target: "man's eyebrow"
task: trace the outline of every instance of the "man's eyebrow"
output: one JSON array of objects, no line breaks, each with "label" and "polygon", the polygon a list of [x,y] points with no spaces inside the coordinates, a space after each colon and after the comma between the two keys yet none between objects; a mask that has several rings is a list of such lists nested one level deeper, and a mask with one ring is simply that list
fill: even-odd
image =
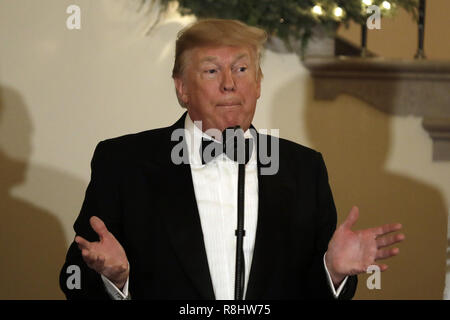
[{"label": "man's eyebrow", "polygon": [[[218,57],[214,56],[206,56],[200,60],[200,63],[207,62],[216,62],[218,59]],[[243,54],[239,54],[233,61],[232,64],[233,64],[240,60],[244,58],[248,58],[250,56],[246,53],[241,53]]]},{"label": "man's eyebrow", "polygon": [[246,53],[243,53],[239,55],[234,59],[232,64],[233,64],[240,60],[244,58],[248,58],[250,56]]},{"label": "man's eyebrow", "polygon": [[217,61],[217,57],[213,56],[207,56],[203,58],[200,61],[200,63],[205,62],[213,62]]}]

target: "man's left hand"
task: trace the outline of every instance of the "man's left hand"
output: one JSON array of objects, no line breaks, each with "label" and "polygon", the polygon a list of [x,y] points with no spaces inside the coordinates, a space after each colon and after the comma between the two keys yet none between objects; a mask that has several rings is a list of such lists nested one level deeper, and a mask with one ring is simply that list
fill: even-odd
[{"label": "man's left hand", "polygon": [[385,248],[406,239],[404,234],[389,234],[402,228],[402,224],[387,224],[378,227],[355,231],[350,230],[359,217],[359,209],[354,206],[351,210],[347,218],[336,230],[329,244],[325,259],[326,264],[334,285],[338,286],[346,276],[364,273],[370,265],[377,265],[381,271],[385,271],[389,267],[385,264],[377,264],[375,261],[389,258],[398,254],[399,248]]}]

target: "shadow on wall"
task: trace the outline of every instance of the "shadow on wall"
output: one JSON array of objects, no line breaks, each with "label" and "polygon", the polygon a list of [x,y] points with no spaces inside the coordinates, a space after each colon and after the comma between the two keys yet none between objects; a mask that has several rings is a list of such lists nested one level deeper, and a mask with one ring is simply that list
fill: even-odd
[{"label": "shadow on wall", "polygon": [[[12,189],[27,182],[29,172],[33,169],[29,161],[32,150],[31,142],[32,128],[27,108],[18,92],[13,89],[0,86],[0,223],[0,281],[1,285],[0,299],[58,299],[64,297],[58,286],[58,276],[64,257],[66,249],[66,241],[62,227],[55,214],[47,211],[27,201],[13,195]],[[52,171],[44,171],[45,175],[40,173],[41,181],[34,181],[37,187],[36,194],[47,189],[44,184],[55,181]],[[64,180],[59,180],[59,187],[64,188]]]},{"label": "shadow on wall", "polygon": [[[342,96],[334,101],[318,101],[314,99],[314,86],[312,78],[307,79],[307,97],[292,97],[293,93],[301,92],[299,86],[306,81],[300,76],[276,93],[274,101],[273,128],[281,128],[280,134],[284,137],[297,140],[300,133],[299,124],[303,123],[313,148],[322,153],[327,165],[330,181],[338,213],[338,224],[342,223],[353,205],[360,207],[360,217],[353,230],[378,226],[386,223],[401,222],[407,239],[399,245],[400,253],[397,257],[384,261],[389,265],[389,269],[381,275],[381,289],[369,290],[366,285],[369,274],[359,275],[359,284],[355,299],[442,299],[445,283],[447,236],[447,211],[440,191],[435,187],[410,177],[386,170],[384,164],[389,150],[390,136],[390,117],[358,100],[347,96]],[[303,99],[305,106],[304,112],[300,111],[301,103],[292,103]]]},{"label": "shadow on wall", "polygon": [[448,239],[447,248],[447,264],[446,273],[449,274],[450,274],[450,248],[449,250],[450,246],[450,239]]}]

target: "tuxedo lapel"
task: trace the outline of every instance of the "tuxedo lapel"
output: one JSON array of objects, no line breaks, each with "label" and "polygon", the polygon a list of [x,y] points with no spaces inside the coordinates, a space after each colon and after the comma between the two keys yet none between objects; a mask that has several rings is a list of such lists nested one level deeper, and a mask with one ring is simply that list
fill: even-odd
[{"label": "tuxedo lapel", "polygon": [[[198,291],[202,299],[214,299],[214,293],[208,265],[202,230],[196,201],[191,172],[189,164],[181,164],[177,165],[172,162],[170,158],[171,151],[180,141],[170,141],[171,133],[176,129],[184,128],[185,113],[173,126],[169,128],[168,143],[169,147],[165,156],[169,155],[169,159],[165,159],[167,176],[166,180],[168,184],[167,189],[168,196],[166,198],[164,212],[164,218],[170,241],[179,259],[187,274]],[[185,143],[184,135],[182,142]]]},{"label": "tuxedo lapel", "polygon": [[214,299],[214,293],[208,265],[204,241],[192,180],[190,168],[189,164],[181,164],[173,167],[173,174],[170,180],[175,181],[173,191],[172,204],[168,203],[171,209],[166,212],[165,217],[167,228],[171,242],[179,258],[187,273],[203,299]]},{"label": "tuxedo lapel", "polygon": [[[246,300],[264,299],[264,294],[269,283],[277,280],[276,275],[282,263],[280,258],[280,253],[283,248],[283,234],[278,230],[283,230],[283,220],[280,216],[280,209],[284,206],[282,196],[286,191],[279,174],[269,175],[260,174],[264,166],[261,162],[258,153],[258,218],[255,242],[252,263],[246,295]],[[262,137],[258,134],[258,140]]]}]

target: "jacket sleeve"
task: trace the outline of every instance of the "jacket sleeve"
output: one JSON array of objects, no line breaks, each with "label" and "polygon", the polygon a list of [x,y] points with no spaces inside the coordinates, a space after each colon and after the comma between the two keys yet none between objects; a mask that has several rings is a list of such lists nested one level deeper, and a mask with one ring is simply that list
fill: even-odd
[{"label": "jacket sleeve", "polygon": [[[311,299],[335,299],[332,290],[328,281],[324,264],[323,257],[328,248],[328,244],[336,228],[337,218],[336,210],[332,194],[328,180],[327,170],[322,155],[316,152],[316,193],[317,197],[316,202],[315,223],[314,227],[315,231],[314,255],[313,260],[308,277],[308,285]],[[338,299],[351,299],[355,294],[357,283],[357,276],[350,276],[340,294]]]},{"label": "jacket sleeve", "polygon": [[[121,229],[120,225],[121,215],[121,208],[119,195],[120,173],[114,165],[115,160],[113,152],[109,151],[107,143],[104,141],[98,144],[95,150],[91,163],[91,179],[87,188],[80,213],[74,224],[75,235],[79,235],[91,242],[100,240],[97,235],[90,226],[89,219],[93,216],[97,216],[104,221],[107,228],[118,240],[121,244]],[[92,299],[101,300],[110,299],[102,280],[101,275],[87,266],[83,259],[77,244],[73,241],[69,248],[65,262],[60,273],[60,288],[65,294],[67,299]],[[74,272],[74,268],[79,271],[78,275]]]}]

